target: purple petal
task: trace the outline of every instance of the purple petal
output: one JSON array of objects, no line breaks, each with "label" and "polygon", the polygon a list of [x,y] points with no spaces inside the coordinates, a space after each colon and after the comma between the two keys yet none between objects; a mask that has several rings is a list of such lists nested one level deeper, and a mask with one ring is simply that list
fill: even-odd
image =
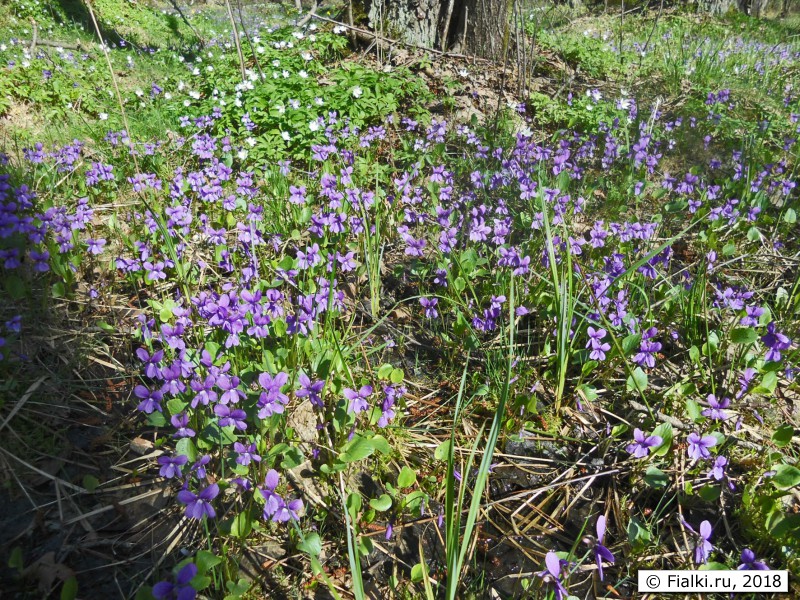
[{"label": "purple petal", "polygon": [[606,528],[606,518],[604,515],[600,515],[597,520],[596,526],[597,538],[598,542],[602,543],[605,534]]},{"label": "purple petal", "polygon": [[704,540],[708,540],[712,534],[712,526],[708,520],[704,520],[700,526],[700,535]]},{"label": "purple petal", "polygon": [[267,474],[265,480],[265,486],[271,490],[273,490],[278,486],[279,482],[279,474],[274,469],[270,469]]},{"label": "purple petal", "polygon": [[547,570],[550,574],[557,578],[560,578],[560,573],[561,569],[560,560],[554,551],[549,551],[545,558],[545,562]]}]

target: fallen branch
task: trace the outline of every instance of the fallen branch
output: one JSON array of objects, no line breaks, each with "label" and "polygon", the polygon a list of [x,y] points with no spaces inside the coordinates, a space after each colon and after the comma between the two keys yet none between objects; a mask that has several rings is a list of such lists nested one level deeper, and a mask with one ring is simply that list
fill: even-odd
[{"label": "fallen branch", "polygon": [[296,27],[303,27],[315,16],[318,5],[317,1],[315,0],[313,5],[309,12],[301,19],[296,23]]},{"label": "fallen branch", "polygon": [[70,43],[48,40],[43,40],[37,39],[34,35],[34,39],[29,42],[24,40],[19,40],[19,43],[28,45],[31,50],[37,46],[68,49],[73,50],[87,50],[87,47],[80,43]]},{"label": "fallen branch", "polygon": [[[729,434],[726,438],[726,442],[728,441],[743,448],[757,451],[761,453],[767,453],[768,449],[764,445],[742,439]],[[674,428],[682,430],[689,430],[694,429],[677,418],[656,410],[655,415],[660,421],[671,424]],[[646,406],[630,399],[629,403],[631,407],[640,412],[649,412]],[[784,455],[783,460],[789,464],[796,464],[798,460],[790,456]]]},{"label": "fallen branch", "polygon": [[479,57],[457,53],[451,53],[398,40],[387,38],[370,31],[343,23],[329,18],[314,14],[312,18],[346,28],[355,32],[357,39],[363,43],[371,43],[376,42],[391,47],[391,46],[400,45],[431,53],[446,58],[456,58],[487,63],[493,63],[493,61]]},{"label": "fallen branch", "polygon": [[32,19],[32,28],[33,30],[32,35],[32,39],[30,45],[29,50],[32,54],[34,52],[36,47],[38,35],[38,29],[36,21]]}]

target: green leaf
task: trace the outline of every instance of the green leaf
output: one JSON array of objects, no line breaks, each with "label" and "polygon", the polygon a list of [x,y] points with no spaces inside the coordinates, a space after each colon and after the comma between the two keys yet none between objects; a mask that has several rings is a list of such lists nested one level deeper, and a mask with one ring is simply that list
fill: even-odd
[{"label": "green leaf", "polygon": [[374,452],[375,448],[371,441],[361,436],[357,435],[352,441],[345,445],[343,451],[338,457],[341,462],[346,463],[355,462],[367,458]]},{"label": "green leaf", "polygon": [[349,514],[352,520],[356,522],[358,521],[358,514],[362,507],[362,499],[360,493],[354,492],[349,494],[346,500],[346,507]]},{"label": "green leaf", "polygon": [[422,564],[418,563],[412,567],[410,576],[413,583],[419,583],[423,581],[424,575],[424,568]]},{"label": "green leaf", "polygon": [[775,431],[772,436],[772,439],[776,446],[783,447],[790,443],[794,435],[794,427],[788,424],[781,424]]},{"label": "green leaf", "polygon": [[773,394],[776,388],[778,380],[776,372],[770,371],[764,375],[760,384],[753,389],[753,393],[768,395]]},{"label": "green leaf", "polygon": [[306,535],[304,540],[298,544],[298,549],[308,554],[313,557],[317,557],[321,554],[322,548],[322,544],[320,536],[316,533],[311,533]]},{"label": "green leaf", "polygon": [[185,410],[189,403],[181,399],[177,398],[173,398],[167,401],[167,408],[171,415],[179,414]]},{"label": "green leaf", "polygon": [[447,439],[438,446],[437,447],[434,452],[434,456],[436,460],[444,461],[448,458],[450,447],[451,440]]},{"label": "green leaf", "polygon": [[236,600],[240,598],[250,589],[251,585],[246,579],[240,578],[237,582],[229,581],[226,582],[226,589],[228,590],[229,594],[225,596],[223,600]]},{"label": "green leaf", "polygon": [[721,494],[721,490],[720,486],[712,485],[705,485],[697,490],[698,495],[706,502],[717,502]]},{"label": "green leaf", "polygon": [[789,223],[787,224],[792,224],[796,223],[797,219],[796,213],[794,209],[788,208],[783,218],[784,222]]},{"label": "green leaf", "polygon": [[644,480],[647,485],[656,489],[664,488],[669,484],[669,479],[663,471],[653,466],[647,468],[644,478]]},{"label": "green leaf", "polygon": [[27,289],[24,281],[18,276],[14,274],[5,276],[5,288],[9,295],[15,300],[20,300],[25,297]]},{"label": "green leaf", "polygon": [[200,550],[195,557],[195,563],[198,569],[198,573],[202,575],[206,573],[210,569],[223,562],[221,558],[206,550]]},{"label": "green leaf", "polygon": [[694,422],[696,422],[700,419],[702,411],[700,406],[698,402],[692,399],[686,399],[686,411],[689,418]]},{"label": "green leaf", "polygon": [[181,438],[176,445],[176,456],[186,456],[189,462],[191,463],[195,461],[197,456],[197,450],[191,438]]},{"label": "green leaf", "polygon": [[646,390],[648,383],[648,378],[645,372],[638,366],[633,372],[631,376],[628,377],[627,382],[627,387],[628,391],[634,391],[643,392]]},{"label": "green leaf", "polygon": [[657,447],[652,449],[651,454],[654,456],[665,456],[670,450],[674,435],[673,428],[670,423],[662,423],[655,428],[652,434],[662,438],[662,443]]},{"label": "green leaf", "polygon": [[735,344],[749,344],[758,340],[757,332],[752,328],[736,328],[731,333],[731,342]]},{"label": "green leaf", "polygon": [[372,552],[373,548],[373,544],[371,538],[362,536],[358,540],[358,549],[360,553],[364,556],[368,556]]},{"label": "green leaf", "polygon": [[402,382],[404,378],[404,372],[400,369],[393,369],[390,375],[390,381],[395,384],[398,384]]},{"label": "green leaf", "polygon": [[231,535],[241,538],[244,538],[248,536],[252,530],[252,517],[249,511],[245,510],[234,517],[231,526]]},{"label": "green leaf", "polygon": [[159,411],[155,411],[147,416],[147,421],[150,426],[155,427],[162,427],[166,425],[166,420],[163,414]]},{"label": "green leaf", "polygon": [[641,341],[641,334],[631,334],[625,337],[622,341],[622,347],[623,353],[626,357],[630,355],[639,348]]},{"label": "green leaf", "polygon": [[96,490],[100,483],[98,479],[92,475],[88,474],[83,477],[82,483],[84,488],[90,493],[94,492]]},{"label": "green leaf", "polygon": [[155,600],[154,596],[153,596],[151,587],[146,586],[141,588],[136,592],[135,600]]},{"label": "green leaf", "polygon": [[73,576],[64,581],[62,588],[60,596],[61,600],[73,600],[77,597],[78,591],[78,583],[76,578],[77,577]]},{"label": "green leaf", "polygon": [[375,499],[371,499],[369,502],[370,507],[371,507],[377,511],[382,512],[388,510],[392,505],[392,498],[387,494],[382,494],[379,498]]},{"label": "green leaf", "polygon": [[645,546],[651,541],[651,534],[645,525],[634,516],[629,522],[627,531],[630,544],[636,548],[640,548]]},{"label": "green leaf", "polygon": [[407,488],[412,486],[416,481],[416,472],[408,467],[409,466],[404,466],[398,476],[397,482],[398,488]]},{"label": "green leaf", "polygon": [[392,449],[386,438],[379,434],[371,437],[371,442],[375,449],[383,455],[388,455],[392,453]]},{"label": "green leaf", "polygon": [[284,457],[280,464],[282,468],[286,470],[295,468],[304,462],[305,458],[300,449],[296,447],[289,447],[284,453]]},{"label": "green leaf", "polygon": [[379,379],[388,379],[394,368],[391,364],[386,363],[381,366],[378,370],[378,375]]},{"label": "green leaf", "polygon": [[800,485],[800,469],[790,465],[782,463],[771,468],[776,472],[770,479],[777,489],[782,490],[787,490],[799,485]]},{"label": "green leaf", "polygon": [[700,356],[700,352],[699,348],[695,345],[694,345],[690,347],[689,352],[689,356],[690,360],[694,363],[699,363]]},{"label": "green leaf", "polygon": [[698,566],[698,570],[705,571],[713,571],[722,570],[726,571],[730,569],[730,567],[722,563],[711,561]]},{"label": "green leaf", "polygon": [[24,565],[23,552],[21,547],[15,546],[11,552],[8,561],[8,567],[12,569],[16,570],[20,572],[24,570]]}]

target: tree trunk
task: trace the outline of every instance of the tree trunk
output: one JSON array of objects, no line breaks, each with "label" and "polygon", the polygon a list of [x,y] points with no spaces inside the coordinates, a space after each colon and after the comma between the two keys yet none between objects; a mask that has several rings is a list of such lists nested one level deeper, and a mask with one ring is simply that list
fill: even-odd
[{"label": "tree trunk", "polygon": [[378,30],[381,18],[384,22],[384,29],[389,35],[415,45],[447,51],[453,50],[495,60],[502,59],[503,45],[507,41],[510,0],[371,0],[366,8],[371,27]]},{"label": "tree trunk", "polygon": [[702,9],[715,15],[723,15],[731,11],[737,11],[750,14],[757,17],[760,15],[761,7],[767,3],[762,0],[701,0],[700,5]]}]

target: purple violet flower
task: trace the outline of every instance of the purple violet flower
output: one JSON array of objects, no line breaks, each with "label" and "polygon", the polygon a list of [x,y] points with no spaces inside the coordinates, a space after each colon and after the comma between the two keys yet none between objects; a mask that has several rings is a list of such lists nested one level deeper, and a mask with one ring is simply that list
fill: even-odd
[{"label": "purple violet flower", "polygon": [[723,409],[728,408],[731,402],[730,398],[722,398],[721,400],[717,400],[716,396],[710,393],[707,398],[710,408],[704,409],[701,413],[702,415],[707,417],[712,420],[718,420],[722,421],[726,420],[728,416]]},{"label": "purple violet flower", "polygon": [[649,453],[651,448],[660,446],[663,442],[663,439],[659,436],[653,435],[645,437],[644,433],[637,427],[634,431],[634,443],[630,444],[625,449],[636,458],[645,458]]},{"label": "purple violet flower", "polygon": [[737,568],[737,570],[771,570],[764,562],[756,560],[755,552],[748,548],[742,549],[741,558],[742,563]]},{"label": "purple violet flower", "polygon": [[562,600],[568,597],[568,593],[561,579],[561,574],[562,562],[554,551],[549,551],[545,557],[545,570],[537,574],[542,579],[545,584],[551,584],[554,588],[555,596],[555,600]]},{"label": "purple violet flower", "polygon": [[699,533],[692,528],[687,522],[681,519],[683,526],[687,528],[695,537],[694,559],[696,564],[702,564],[707,563],[710,555],[713,551],[715,547],[709,541],[713,531],[712,527],[709,521],[705,520],[700,524]]},{"label": "purple violet flower", "polygon": [[196,597],[196,592],[189,582],[198,574],[198,567],[193,563],[188,563],[177,574],[174,584],[169,581],[161,581],[154,585],[152,591],[153,596],[158,600],[194,600]]},{"label": "purple violet flower", "polygon": [[419,299],[420,304],[423,308],[425,313],[425,317],[430,319],[434,319],[438,317],[438,313],[436,309],[436,305],[438,304],[438,298],[425,298],[423,297]]},{"label": "purple violet flower", "polygon": [[211,518],[215,518],[216,514],[210,502],[219,494],[219,486],[215,483],[205,488],[196,495],[187,489],[181,490],[178,494],[178,500],[187,506],[185,513],[188,518],[201,519],[206,517]]},{"label": "purple violet flower", "polygon": [[181,467],[187,463],[188,459],[186,455],[182,455],[174,457],[162,456],[158,457],[157,461],[161,466],[159,473],[162,477],[168,478],[179,478],[181,475]]},{"label": "purple violet flower", "polygon": [[688,448],[688,456],[693,459],[697,460],[710,458],[711,455],[709,449],[717,444],[717,440],[713,435],[700,436],[697,432],[692,432],[687,436]]},{"label": "purple violet flower", "polygon": [[615,563],[615,558],[611,552],[603,544],[606,528],[606,518],[604,515],[600,515],[597,520],[596,526],[597,538],[594,547],[594,553],[600,576],[600,580],[602,581],[604,577],[603,568],[603,561],[613,564]]},{"label": "purple violet flower", "polygon": [[343,394],[350,402],[348,408],[348,412],[352,412],[358,414],[368,409],[369,407],[367,400],[373,392],[372,386],[366,385],[361,387],[358,391],[348,388],[343,389]]},{"label": "purple violet flower", "polygon": [[767,327],[768,333],[761,337],[762,341],[768,349],[765,359],[766,362],[778,362],[782,359],[781,351],[787,350],[791,345],[791,340],[784,334],[776,330],[776,323],[772,320]]},{"label": "purple violet flower", "polygon": [[301,387],[294,393],[298,398],[307,397],[314,407],[321,408],[324,406],[322,399],[320,395],[325,385],[325,380],[318,380],[312,381],[306,374],[302,373],[298,377]]}]

